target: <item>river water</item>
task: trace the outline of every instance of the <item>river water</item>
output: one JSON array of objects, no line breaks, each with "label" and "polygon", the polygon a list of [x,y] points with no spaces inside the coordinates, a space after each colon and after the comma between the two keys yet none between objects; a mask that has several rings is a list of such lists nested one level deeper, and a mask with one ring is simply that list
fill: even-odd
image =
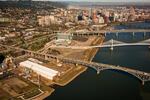
[{"label": "river water", "polygon": [[[144,86],[143,86],[139,80],[132,76],[123,72],[108,70],[103,71],[98,75],[97,75],[95,70],[89,68],[89,69],[67,85],[63,87],[57,87],[55,92],[52,95],[45,99],[46,100],[82,100],[80,99],[89,100],[150,100],[150,82],[146,82]],[[99,50],[93,60],[95,62],[118,65],[140,70],[148,72],[150,72],[150,51],[147,46],[128,46],[126,47],[115,47],[113,51],[111,53],[110,48],[103,48]],[[105,41],[106,41],[113,38],[113,39],[122,41],[127,42],[135,42],[150,38],[150,33],[147,33],[145,37],[144,36],[144,35],[140,33],[136,33],[134,37],[130,33],[126,34],[121,34],[116,37],[116,35],[112,34],[107,35]],[[148,25],[150,25],[150,23],[146,23],[142,22],[144,23],[134,23],[132,24],[115,26],[116,29],[123,29],[132,28],[136,25],[135,29],[136,28],[149,28]]]}]

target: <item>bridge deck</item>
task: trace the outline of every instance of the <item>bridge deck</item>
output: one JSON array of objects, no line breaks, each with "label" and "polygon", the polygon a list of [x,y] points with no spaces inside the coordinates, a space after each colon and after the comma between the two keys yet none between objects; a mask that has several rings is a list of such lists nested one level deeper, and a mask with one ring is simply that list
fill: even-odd
[{"label": "bridge deck", "polygon": [[90,34],[94,33],[92,34],[97,33],[101,33],[99,34],[104,33],[131,33],[135,32],[133,33],[144,32],[150,32],[150,29],[127,29],[123,30],[124,29],[120,30],[104,30],[96,31],[92,31],[78,32],[71,32],[74,34]]},{"label": "bridge deck", "polygon": [[126,46],[150,46],[150,43],[123,43],[121,44],[115,44],[111,45],[113,44],[107,45],[102,45],[88,46],[58,46],[54,45],[49,47],[50,48],[62,48],[75,49],[85,49],[98,48],[110,47],[114,46],[112,47]]}]

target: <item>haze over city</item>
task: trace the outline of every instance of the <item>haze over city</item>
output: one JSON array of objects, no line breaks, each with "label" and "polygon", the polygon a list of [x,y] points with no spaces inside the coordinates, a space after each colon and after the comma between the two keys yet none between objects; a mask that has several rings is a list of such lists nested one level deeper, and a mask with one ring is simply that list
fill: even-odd
[{"label": "haze over city", "polygon": [[[150,0],[37,0],[37,1],[73,1],[73,2],[150,2]],[[34,0],[33,0],[34,1]],[[35,0],[36,1],[36,0]]]},{"label": "haze over city", "polygon": [[[93,1],[89,0],[31,0],[34,1],[53,1],[64,2],[62,1],[69,2],[150,2],[150,0],[91,0]],[[1,1],[10,1],[8,0],[0,0]],[[18,0],[10,0],[13,1],[20,1]],[[23,0],[26,1],[28,0]]]}]

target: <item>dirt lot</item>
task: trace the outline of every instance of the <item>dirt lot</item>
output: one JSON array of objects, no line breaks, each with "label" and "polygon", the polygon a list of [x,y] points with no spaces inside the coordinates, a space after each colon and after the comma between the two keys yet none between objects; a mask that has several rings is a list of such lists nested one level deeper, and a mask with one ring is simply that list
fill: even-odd
[{"label": "dirt lot", "polygon": [[14,97],[17,96],[21,95],[20,94],[20,93],[24,92],[20,90],[23,89],[23,88],[28,86],[28,84],[17,78],[13,77],[14,78],[9,78],[2,81],[1,82],[0,87],[5,91]]},{"label": "dirt lot", "polygon": [[11,98],[11,96],[6,92],[2,89],[0,89],[0,100],[7,100]]},{"label": "dirt lot", "polygon": [[[24,98],[28,98],[32,97],[36,95],[39,95],[37,94],[41,92],[38,91],[38,86],[34,84],[29,81],[26,80],[19,77],[9,76],[11,77],[8,77],[4,79],[0,80],[0,93],[2,92],[6,93],[4,94],[3,94],[4,93],[0,94],[0,98],[4,98],[5,99],[0,99],[1,100],[8,100],[8,98],[14,98],[10,100],[19,100],[19,98],[17,97],[23,96]],[[4,95],[6,94],[7,94],[8,95]]]}]

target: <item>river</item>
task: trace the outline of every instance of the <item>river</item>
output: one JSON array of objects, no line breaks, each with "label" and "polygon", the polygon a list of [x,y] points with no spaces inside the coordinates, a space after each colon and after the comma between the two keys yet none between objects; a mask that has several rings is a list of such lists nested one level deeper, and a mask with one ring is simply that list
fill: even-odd
[{"label": "river", "polygon": [[[146,82],[144,86],[143,86],[139,80],[132,76],[128,74],[121,72],[110,70],[101,71],[99,75],[97,75],[95,70],[89,68],[89,69],[67,85],[63,87],[57,87],[55,92],[52,95],[45,99],[46,100],[98,100],[150,100],[150,82]],[[103,48],[97,52],[97,53],[93,60],[95,62],[118,65],[140,70],[148,72],[150,72],[150,51],[147,46],[130,46],[126,47],[115,47],[113,51],[111,52],[109,48]],[[133,38],[132,34],[128,33],[129,34],[120,34],[117,38],[115,35],[111,34],[107,35],[105,41],[109,40],[110,39],[120,40],[126,42],[135,42],[150,38],[150,33],[147,33],[145,37],[143,37],[143,34],[137,32]],[[131,23],[127,25],[123,25],[115,26],[116,29],[125,29],[130,28],[136,25],[136,28],[147,28],[150,23],[146,23],[142,22],[143,23]]]}]

